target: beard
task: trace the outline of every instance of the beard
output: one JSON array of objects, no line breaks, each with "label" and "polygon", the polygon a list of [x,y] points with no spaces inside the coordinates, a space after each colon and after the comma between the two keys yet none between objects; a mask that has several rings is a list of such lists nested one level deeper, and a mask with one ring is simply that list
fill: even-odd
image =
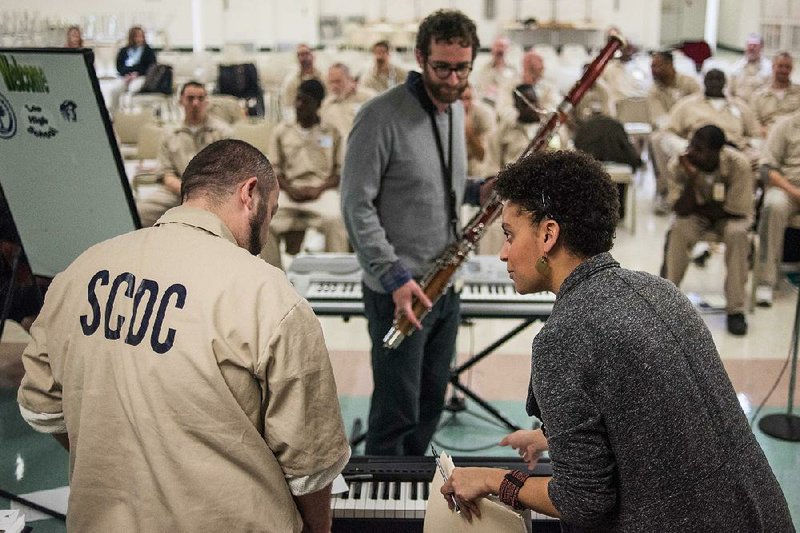
[{"label": "beard", "polygon": [[267,209],[268,205],[267,204],[266,198],[260,198],[256,211],[250,219],[249,222],[248,251],[253,255],[258,255],[261,251],[265,243],[261,241],[261,237],[260,237],[264,224],[269,223],[266,221]]},{"label": "beard", "polygon": [[433,98],[439,102],[446,104],[450,104],[459,100],[468,83],[468,79],[460,80],[457,86],[454,88],[439,80],[428,73],[428,67],[423,70],[423,79],[425,86]]}]

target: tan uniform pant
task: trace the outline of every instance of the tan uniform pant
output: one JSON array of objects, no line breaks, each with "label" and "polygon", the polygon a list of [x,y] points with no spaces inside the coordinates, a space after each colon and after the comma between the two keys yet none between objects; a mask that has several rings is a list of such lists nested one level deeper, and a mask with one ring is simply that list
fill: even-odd
[{"label": "tan uniform pant", "polygon": [[181,204],[181,198],[163,186],[160,186],[148,192],[147,196],[136,202],[136,207],[141,221],[142,227],[151,227],[168,210]]},{"label": "tan uniform pant", "polygon": [[668,188],[669,175],[668,164],[671,158],[684,152],[688,146],[688,140],[682,138],[674,133],[667,131],[658,131],[651,134],[649,140],[650,144],[649,148],[655,169],[656,181],[656,194],[661,197],[666,197]]},{"label": "tan uniform pant", "polygon": [[794,202],[784,190],[776,187],[769,187],[765,192],[759,225],[760,250],[759,259],[759,284],[774,286],[777,279],[777,271],[783,255],[784,234],[788,224],[789,218],[800,211],[800,205]]},{"label": "tan uniform pant", "polygon": [[341,214],[340,205],[340,197],[338,191],[329,188],[317,200],[301,203],[293,202],[288,196],[281,192],[279,200],[279,208],[270,224],[270,238],[260,255],[269,263],[280,268],[279,237],[288,232],[313,228],[321,232],[325,239],[325,252],[332,252],[347,253],[349,249],[347,234]]},{"label": "tan uniform pant", "polygon": [[684,217],[678,217],[674,220],[669,234],[666,252],[666,277],[679,287],[690,261],[690,253],[695,244],[709,232],[717,234],[725,245],[726,278],[724,284],[726,303],[726,313],[742,313],[745,309],[746,281],[747,283],[749,244],[748,233],[751,222],[749,219],[725,219],[712,224],[708,219],[695,215]]}]

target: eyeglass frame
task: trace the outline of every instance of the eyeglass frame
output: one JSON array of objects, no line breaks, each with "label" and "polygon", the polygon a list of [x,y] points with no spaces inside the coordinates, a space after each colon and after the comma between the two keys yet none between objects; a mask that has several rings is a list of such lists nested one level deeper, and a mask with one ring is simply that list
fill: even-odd
[{"label": "eyeglass frame", "polygon": [[[466,80],[473,69],[473,62],[459,64],[455,66],[443,62],[435,64],[428,59],[426,59],[425,64],[431,68],[438,79],[443,81],[448,79],[452,73],[455,73],[457,78],[460,80]],[[447,68],[447,72],[443,77],[439,71]],[[463,74],[458,73],[460,70],[464,70]]]}]

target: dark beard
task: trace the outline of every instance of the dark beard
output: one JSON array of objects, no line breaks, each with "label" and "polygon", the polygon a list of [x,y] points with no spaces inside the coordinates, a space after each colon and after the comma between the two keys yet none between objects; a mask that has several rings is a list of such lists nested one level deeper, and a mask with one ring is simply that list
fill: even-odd
[{"label": "dark beard", "polygon": [[265,222],[267,211],[267,199],[261,198],[255,213],[250,219],[249,222],[248,251],[253,255],[258,255],[263,247],[263,243],[260,242],[260,235],[262,227]]},{"label": "dark beard", "polygon": [[440,103],[449,104],[453,103],[459,100],[467,85],[467,80],[460,80],[460,85],[454,96],[449,93],[445,93],[441,84],[437,83],[437,80],[430,77],[426,68],[423,74],[424,85],[430,93],[432,97]]}]

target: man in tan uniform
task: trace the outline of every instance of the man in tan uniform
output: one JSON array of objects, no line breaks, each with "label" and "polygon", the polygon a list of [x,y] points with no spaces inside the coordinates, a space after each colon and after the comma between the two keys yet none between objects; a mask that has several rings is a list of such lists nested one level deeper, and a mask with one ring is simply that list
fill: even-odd
[{"label": "man in tan uniform", "polygon": [[508,38],[502,36],[495,39],[491,48],[491,60],[473,73],[471,84],[483,100],[490,105],[494,106],[500,94],[512,85],[518,77],[517,69],[506,62],[506,55],[510,42]]},{"label": "man in tan uniform", "polygon": [[[760,142],[760,128],[754,114],[749,106],[739,98],[724,95],[725,75],[721,70],[712,69],[704,77],[705,90],[703,94],[691,94],[679,100],[670,111],[667,126],[663,133],[652,140],[653,157],[657,165],[661,162],[669,161],[687,148],[689,139],[698,128],[707,125],[715,125],[722,129],[727,139],[741,151],[755,164],[758,157],[758,150],[754,144]],[[656,214],[665,214],[662,207],[669,207],[666,205],[656,204]],[[670,173],[669,164],[660,168],[660,174]],[[670,181],[671,176],[662,177],[661,180]]]},{"label": "man in tan uniform", "polygon": [[353,78],[348,67],[342,63],[336,63],[329,68],[327,81],[329,94],[323,101],[320,113],[323,122],[336,127],[342,138],[346,139],[352,126],[355,115],[363,103],[374,97],[376,93],[369,89],[361,88]]},{"label": "man in tan uniform", "polygon": [[[326,90],[318,80],[306,80],[300,85],[295,103],[297,120],[282,121],[275,129],[269,152],[281,187],[280,207],[273,220],[270,229],[276,239],[291,231],[302,231],[310,227],[318,230],[325,236],[325,250],[329,252],[347,252],[349,248],[346,231],[341,214],[338,188],[343,157],[343,148],[340,134],[336,128],[321,121],[319,111]],[[261,254],[271,264],[276,265],[275,251],[268,247]]]},{"label": "man in tan uniform", "polygon": [[180,103],[184,110],[184,123],[165,135],[160,148],[158,158],[160,170],[159,177],[161,185],[137,203],[137,208],[143,227],[152,226],[167,210],[180,204],[181,177],[188,163],[199,151],[213,142],[230,137],[233,131],[225,122],[208,114],[209,102],[205,87],[196,81],[189,81],[183,87],[180,94]]},{"label": "man in tan uniform", "polygon": [[766,137],[769,129],[776,121],[780,117],[793,113],[800,108],[800,85],[792,83],[791,78],[793,67],[793,57],[787,52],[779,52],[772,60],[772,77],[771,82],[755,90],[750,99],[751,106],[760,124],[762,136]]},{"label": "man in tan uniform", "polygon": [[759,268],[760,277],[757,281],[756,303],[760,306],[771,306],[773,298],[773,289],[776,283],[778,267],[783,253],[784,235],[790,217],[800,212],[800,111],[779,120],[770,131],[761,156],[762,173],[767,174],[766,187],[759,224],[760,247]]},{"label": "man in tan uniform", "polygon": [[254,256],[267,238],[269,221],[277,206],[278,187],[269,162],[257,149],[239,140],[222,140],[202,150],[187,166],[182,183],[183,204],[163,215],[155,226],[120,236],[90,248],[53,281],[23,357],[26,373],[18,393],[21,414],[37,430],[53,434],[70,452],[70,492],[67,530],[85,532],[132,531],[330,531],[330,484],[350,458],[336,394],[336,387],[320,326],[311,309],[280,272]]},{"label": "man in tan uniform", "polygon": [[381,93],[396,85],[403,83],[408,75],[406,70],[390,62],[390,46],[388,41],[379,41],[373,45],[372,51],[375,61],[373,67],[360,78],[359,82],[362,87],[373,90],[377,93]]},{"label": "man in tan uniform", "polygon": [[711,231],[719,234],[725,246],[726,279],[725,286],[727,329],[732,335],[746,335],[747,329],[744,312],[749,250],[748,231],[752,223],[754,199],[753,176],[748,159],[739,151],[725,145],[726,138],[721,128],[711,125],[700,128],[694,133],[686,153],[670,160],[669,201],[676,215],[667,237],[666,258],[666,278],[680,286],[690,259],[689,254],[704,232]]},{"label": "man in tan uniform", "polygon": [[618,101],[624,99],[645,97],[647,93],[646,80],[646,72],[637,67],[637,63],[632,60],[636,49],[630,44],[622,48],[620,57],[612,59],[606,66],[598,80],[607,89],[610,101],[610,108],[616,116],[616,105]]},{"label": "man in tan uniform", "polygon": [[749,102],[751,96],[756,89],[769,82],[771,67],[770,60],[762,56],[763,40],[759,34],[750,34],[747,38],[745,45],[745,55],[733,65],[729,90],[731,95]]},{"label": "man in tan uniform", "polygon": [[661,129],[667,126],[669,112],[678,100],[691,94],[701,93],[702,89],[699,83],[691,76],[677,72],[674,66],[672,53],[668,51],[660,51],[653,54],[651,62],[651,71],[654,83],[649,90],[647,96],[648,111],[652,125],[656,129]]},{"label": "man in tan uniform", "polygon": [[[491,137],[489,143],[489,173],[497,173],[507,165],[516,161],[537,134],[542,124],[540,114],[535,110],[539,108],[536,92],[531,84],[521,84],[510,90],[514,104],[515,116],[514,120],[501,120],[496,131]],[[499,253],[505,240],[499,218],[487,228],[486,233],[480,242],[479,247],[480,253],[486,255],[494,255]],[[555,150],[565,147],[567,142],[566,127],[562,126],[552,138],[548,147]]]},{"label": "man in tan uniform", "polygon": [[[522,60],[522,72],[519,83],[532,86],[536,94],[538,106],[546,112],[555,110],[560,101],[561,97],[557,89],[544,79],[545,64],[542,56],[532,49],[524,54]],[[498,121],[513,122],[516,118],[516,108],[513,94],[515,86],[513,82],[506,85],[499,93],[496,106]]]},{"label": "man in tan uniform", "polygon": [[495,128],[495,117],[492,108],[487,104],[474,98],[472,87],[468,85],[462,93],[461,98],[465,113],[465,134],[467,149],[467,177],[482,177],[493,171],[490,169],[487,145],[490,134]]},{"label": "man in tan uniform", "polygon": [[724,95],[725,75],[721,70],[713,69],[706,74],[704,81],[705,87],[705,94],[693,94],[685,97],[675,104],[670,113],[667,129],[685,140],[689,139],[696,129],[707,124],[713,124],[722,129],[727,139],[742,151],[746,151],[750,146],[751,139],[760,137],[760,130],[754,114],[746,102],[738,98],[728,97]]},{"label": "man in tan uniform", "polygon": [[307,44],[299,44],[296,49],[296,54],[299,67],[299,71],[288,74],[283,82],[281,92],[281,100],[283,115],[285,119],[293,118],[294,104],[297,94],[298,87],[304,80],[315,79],[324,84],[324,78],[322,74],[314,65],[315,58],[312,50]]},{"label": "man in tan uniform", "polygon": [[702,90],[699,83],[691,76],[677,72],[675,68],[672,53],[668,51],[661,51],[654,54],[651,61],[651,71],[654,82],[647,95],[647,102],[648,112],[653,131],[648,141],[650,146],[649,151],[653,157],[654,171],[656,179],[656,210],[665,215],[670,210],[666,202],[667,188],[667,165],[672,154],[660,149],[669,121],[669,113],[676,103],[684,97],[694,94],[700,94]]}]

